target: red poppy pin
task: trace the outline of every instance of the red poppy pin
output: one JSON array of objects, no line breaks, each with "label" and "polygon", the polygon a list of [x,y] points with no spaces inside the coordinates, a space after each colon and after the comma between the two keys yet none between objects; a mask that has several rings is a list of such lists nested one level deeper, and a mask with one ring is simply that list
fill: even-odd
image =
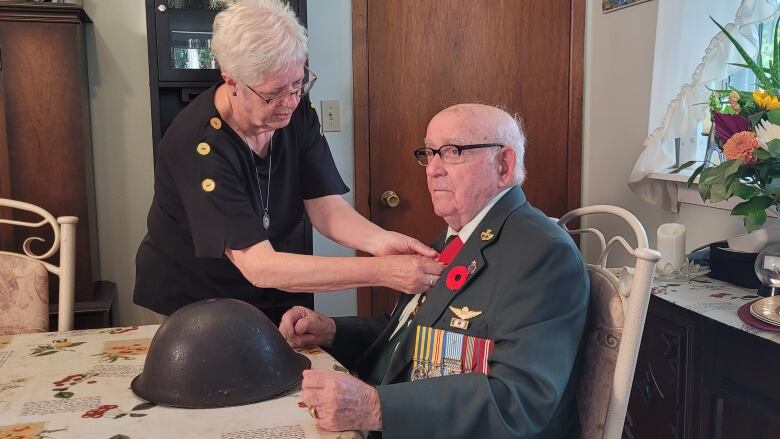
[{"label": "red poppy pin", "polygon": [[468,268],[464,266],[456,266],[451,269],[448,274],[446,278],[446,286],[452,291],[456,291],[460,289],[465,283],[469,274],[470,274]]}]

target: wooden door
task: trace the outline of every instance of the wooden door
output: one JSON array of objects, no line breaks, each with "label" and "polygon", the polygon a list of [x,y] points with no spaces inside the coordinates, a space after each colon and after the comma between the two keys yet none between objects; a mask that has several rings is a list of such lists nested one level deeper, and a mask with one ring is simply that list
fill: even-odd
[{"label": "wooden door", "polygon": [[[549,215],[559,216],[580,204],[582,63],[584,0],[523,1],[519,0],[442,0],[421,2],[417,0],[353,0],[353,52],[355,83],[354,102],[356,169],[356,204],[359,211],[381,226],[430,242],[445,225],[433,212],[426,186],[424,169],[415,162],[411,151],[422,145],[428,121],[441,109],[457,103],[472,102],[500,105],[523,118],[528,142],[526,157],[528,177],[523,187],[530,201]],[[390,311],[397,294],[375,287],[370,293],[364,288],[358,295],[358,311],[364,316]],[[401,200],[398,208],[387,208],[380,203],[381,195],[388,190],[396,192]]]}]

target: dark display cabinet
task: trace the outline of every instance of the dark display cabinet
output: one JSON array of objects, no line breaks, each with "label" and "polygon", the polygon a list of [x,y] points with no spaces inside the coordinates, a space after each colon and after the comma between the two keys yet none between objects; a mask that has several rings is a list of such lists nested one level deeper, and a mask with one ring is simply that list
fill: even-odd
[{"label": "dark display cabinet", "polygon": [[778,438],[780,430],[780,380],[776,377],[780,362],[780,344],[726,325],[652,295],[636,368],[623,437],[629,439],[678,439],[695,438],[740,439],[744,438],[759,439]]},{"label": "dark display cabinet", "polygon": [[[220,2],[213,0],[146,0],[147,31],[150,75],[150,84],[153,145],[155,149],[160,139],[178,112],[190,102],[201,92],[220,80],[220,72],[211,50],[212,24],[215,16],[221,8]],[[288,2],[306,27],[306,0],[288,0]]]}]

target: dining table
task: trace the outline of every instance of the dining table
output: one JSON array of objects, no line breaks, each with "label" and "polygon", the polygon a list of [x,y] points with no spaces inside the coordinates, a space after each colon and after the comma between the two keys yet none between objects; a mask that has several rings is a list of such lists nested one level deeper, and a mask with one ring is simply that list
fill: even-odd
[{"label": "dining table", "polygon": [[[362,432],[331,432],[320,429],[301,400],[300,385],[272,399],[252,404],[214,409],[184,409],[160,405],[138,398],[130,388],[131,381],[142,372],[147,352],[159,325],[149,325],[11,335],[0,335],[0,439],[34,438],[38,439],[87,438],[123,439],[166,438],[266,439],[275,438],[306,439],[348,439],[364,437]],[[316,346],[297,350],[310,359],[312,368],[348,373],[346,369],[325,351]],[[219,352],[204,352],[203,355],[219,355]]]}]

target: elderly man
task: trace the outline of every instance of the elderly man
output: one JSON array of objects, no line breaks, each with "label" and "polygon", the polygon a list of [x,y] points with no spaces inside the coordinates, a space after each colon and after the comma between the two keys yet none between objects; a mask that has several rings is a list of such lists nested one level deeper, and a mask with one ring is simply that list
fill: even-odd
[{"label": "elderly man", "polygon": [[[523,162],[525,138],[519,122],[501,109],[483,105],[469,104],[452,106],[435,115],[428,127],[424,146],[413,153],[424,168],[435,213],[450,225],[433,246],[441,251],[439,262],[448,266],[427,296],[402,295],[391,316],[374,318],[347,317],[334,319],[298,306],[284,314],[280,329],[293,347],[314,344],[325,347],[364,380],[333,372],[313,370],[304,372],[302,399],[321,427],[331,430],[357,429],[382,431],[385,438],[469,438],[474,437],[551,438],[574,437],[579,429],[575,398],[578,371],[575,365],[587,314],[588,279],[580,254],[568,234],[527,202],[520,187],[525,177]],[[454,237],[445,247],[446,237]]]}]

